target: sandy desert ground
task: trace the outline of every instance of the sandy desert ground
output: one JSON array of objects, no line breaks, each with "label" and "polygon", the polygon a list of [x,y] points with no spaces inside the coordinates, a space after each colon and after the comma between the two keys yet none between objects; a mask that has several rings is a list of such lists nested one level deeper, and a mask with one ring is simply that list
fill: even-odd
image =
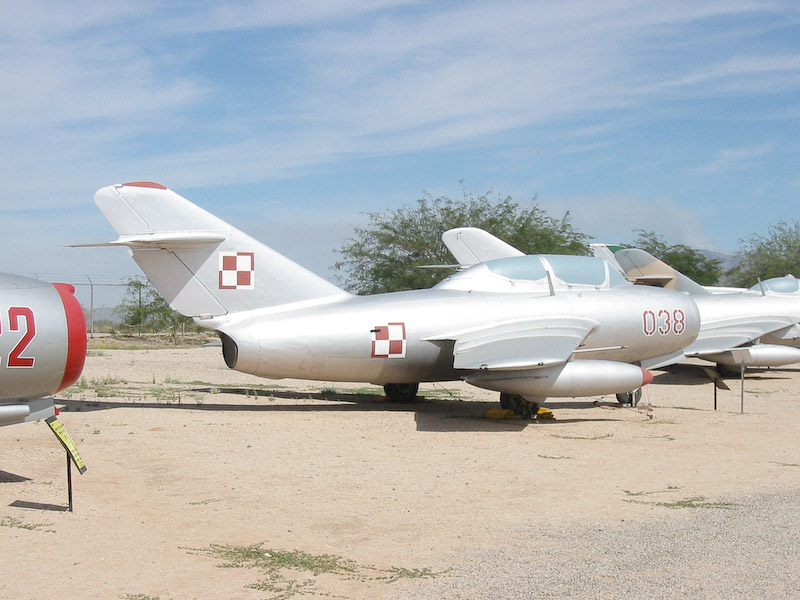
[{"label": "sandy desert ground", "polygon": [[637,408],[619,407],[611,397],[552,401],[553,421],[488,420],[483,413],[497,405],[495,395],[458,382],[423,386],[419,403],[395,406],[384,401],[380,388],[324,382],[269,381],[227,370],[217,348],[90,351],[81,383],[66,392],[60,419],[74,439],[89,470],[74,477],[74,514],[67,511],[65,454],[45,423],[0,428],[0,597],[18,599],[85,598],[137,600],[303,598],[537,598],[800,597],[798,525],[800,477],[800,370],[792,368],[747,373],[745,413],[741,415],[739,379],[727,380],[732,390],[718,392],[719,410],[713,411],[713,387],[689,366],[660,373]]}]

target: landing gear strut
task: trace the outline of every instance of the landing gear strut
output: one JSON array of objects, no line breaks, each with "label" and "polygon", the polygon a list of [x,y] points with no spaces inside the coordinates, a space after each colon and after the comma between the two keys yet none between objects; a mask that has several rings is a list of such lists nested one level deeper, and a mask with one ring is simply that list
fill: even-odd
[{"label": "landing gear strut", "polygon": [[642,396],[642,387],[637,389],[630,392],[619,393],[615,395],[620,405],[637,406]]},{"label": "landing gear strut", "polygon": [[539,406],[537,403],[529,401],[519,395],[504,393],[500,393],[500,403],[502,408],[508,410],[512,410],[516,415],[531,419],[536,418],[538,412]]},{"label": "landing gear strut", "polygon": [[384,385],[384,390],[386,395],[390,402],[402,403],[415,402],[419,388],[419,383],[397,383],[395,384],[388,384]]}]

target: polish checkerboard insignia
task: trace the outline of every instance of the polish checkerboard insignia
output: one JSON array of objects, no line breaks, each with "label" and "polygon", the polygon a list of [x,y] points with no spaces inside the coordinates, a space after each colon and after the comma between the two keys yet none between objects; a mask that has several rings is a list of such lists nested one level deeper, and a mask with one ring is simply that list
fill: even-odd
[{"label": "polish checkerboard insignia", "polygon": [[386,325],[376,326],[372,331],[372,350],[371,357],[376,358],[404,358],[406,354],[406,332],[404,323],[389,323]]},{"label": "polish checkerboard insignia", "polygon": [[254,252],[219,252],[219,289],[235,290],[244,289],[250,290],[254,289],[254,278],[255,274],[254,257]]}]

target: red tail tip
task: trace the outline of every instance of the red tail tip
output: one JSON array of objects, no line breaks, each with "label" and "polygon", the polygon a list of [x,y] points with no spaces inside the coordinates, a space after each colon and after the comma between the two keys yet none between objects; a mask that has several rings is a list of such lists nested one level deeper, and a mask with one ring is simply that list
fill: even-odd
[{"label": "red tail tip", "polygon": [[642,369],[642,386],[646,385],[652,382],[654,378],[654,375],[649,371],[643,368]]},{"label": "red tail tip", "polygon": [[137,182],[132,182],[124,183],[123,186],[134,187],[140,187],[158,189],[166,190],[167,188],[161,184],[153,182],[145,181],[141,181]]}]

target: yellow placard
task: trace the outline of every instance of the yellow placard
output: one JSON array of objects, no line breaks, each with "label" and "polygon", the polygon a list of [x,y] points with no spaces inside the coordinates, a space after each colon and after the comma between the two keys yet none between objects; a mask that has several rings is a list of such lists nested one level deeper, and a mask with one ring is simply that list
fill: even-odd
[{"label": "yellow placard", "polygon": [[71,437],[62,424],[54,415],[46,419],[46,422],[62,445],[68,453],[73,463],[82,475],[86,471],[86,467]]}]

